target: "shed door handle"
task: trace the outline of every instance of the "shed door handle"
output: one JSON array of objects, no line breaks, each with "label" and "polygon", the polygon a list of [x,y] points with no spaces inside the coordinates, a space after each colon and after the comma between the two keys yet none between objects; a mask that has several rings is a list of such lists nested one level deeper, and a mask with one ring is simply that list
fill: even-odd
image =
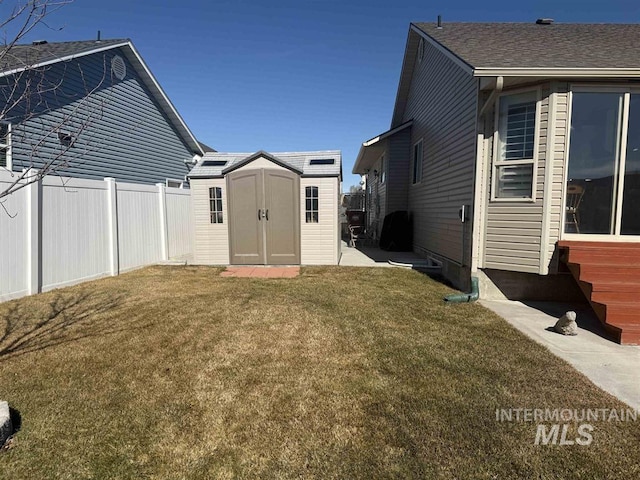
[{"label": "shed door handle", "polygon": [[257,212],[258,218],[258,219],[260,222],[262,217],[262,213],[261,209],[258,209],[258,214]]},{"label": "shed door handle", "polygon": [[268,217],[269,211],[267,208],[265,212],[265,217],[268,222],[269,219],[269,215]]}]

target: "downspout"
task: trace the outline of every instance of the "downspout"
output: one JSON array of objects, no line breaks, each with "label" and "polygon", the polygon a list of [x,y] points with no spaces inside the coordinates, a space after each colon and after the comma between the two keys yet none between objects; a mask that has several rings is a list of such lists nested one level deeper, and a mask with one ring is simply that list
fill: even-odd
[{"label": "downspout", "polygon": [[444,297],[444,301],[450,303],[469,303],[477,301],[479,298],[479,281],[477,277],[471,277],[471,292],[467,293],[454,294]]}]

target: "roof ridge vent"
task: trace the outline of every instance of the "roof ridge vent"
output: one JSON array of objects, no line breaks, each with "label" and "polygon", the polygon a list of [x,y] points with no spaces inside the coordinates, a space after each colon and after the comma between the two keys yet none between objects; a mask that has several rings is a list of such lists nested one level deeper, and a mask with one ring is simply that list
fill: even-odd
[{"label": "roof ridge vent", "polygon": [[538,18],[535,23],[539,25],[550,25],[554,23],[554,19],[550,18]]},{"label": "roof ridge vent", "polygon": [[46,44],[49,42],[46,40],[37,40],[32,42],[32,45],[35,46]]}]

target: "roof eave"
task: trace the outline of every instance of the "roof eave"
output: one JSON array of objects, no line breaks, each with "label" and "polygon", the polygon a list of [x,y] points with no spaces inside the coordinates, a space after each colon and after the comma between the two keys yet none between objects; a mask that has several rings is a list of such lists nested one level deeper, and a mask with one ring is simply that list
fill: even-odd
[{"label": "roof eave", "polygon": [[467,74],[473,75],[473,66],[468,63],[462,58],[450,50],[412,22],[410,23],[400,75],[392,119],[392,126],[400,121],[406,105],[409,87],[415,62],[415,46],[410,45],[411,33],[413,32],[426,41]]},{"label": "roof eave", "polygon": [[191,173],[186,176],[190,179],[205,179],[220,178],[224,178],[224,175],[218,174],[191,174]]},{"label": "roof eave", "polygon": [[[410,120],[398,126],[380,134],[373,138],[362,143],[362,144],[352,170],[352,174],[366,174],[371,167],[373,163],[377,160],[376,156],[379,152],[381,148],[381,142],[401,131],[412,126],[414,120]],[[370,153],[373,155],[368,155]]]},{"label": "roof eave", "polygon": [[8,76],[28,70],[42,67],[54,64],[60,62],[68,61],[74,59],[112,49],[126,46],[132,43],[128,40],[114,44],[110,44],[69,55],[55,58],[29,65],[22,66],[17,68],[14,68],[0,72],[0,77]]},{"label": "roof eave", "polygon": [[142,67],[142,71],[138,73],[144,73],[143,80],[147,80],[147,86],[156,97],[168,116],[187,145],[191,148],[193,152],[204,156],[204,151],[200,144],[188,127],[159,84],[131,42],[128,42],[126,45],[134,56],[128,60],[133,63],[135,67]]},{"label": "roof eave", "polygon": [[498,76],[509,77],[536,77],[565,78],[569,77],[576,78],[640,78],[640,68],[576,68],[512,67],[476,67],[473,71],[473,77],[494,77]]},{"label": "roof eave", "polygon": [[284,161],[263,150],[260,150],[240,161],[231,165],[221,171],[225,175],[245,165],[246,165],[259,158],[262,157],[282,167],[300,175],[304,172],[303,171]]}]

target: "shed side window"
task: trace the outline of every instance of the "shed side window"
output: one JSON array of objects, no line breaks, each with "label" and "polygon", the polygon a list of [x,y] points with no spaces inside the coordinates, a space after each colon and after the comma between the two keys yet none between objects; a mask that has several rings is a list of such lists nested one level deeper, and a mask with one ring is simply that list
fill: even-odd
[{"label": "shed side window", "polygon": [[495,168],[494,198],[525,199],[533,199],[535,127],[537,108],[537,91],[518,94],[502,96],[499,101],[498,122],[498,141]]},{"label": "shed side window", "polygon": [[0,167],[11,168],[10,155],[10,146],[11,142],[10,140],[11,128],[10,124],[0,123]]},{"label": "shed side window", "polygon": [[319,223],[318,200],[318,186],[307,186],[305,189],[306,217],[306,223]]},{"label": "shed side window", "polygon": [[210,212],[211,223],[216,223],[220,224],[223,223],[222,196],[222,187],[210,187],[209,190]]}]

